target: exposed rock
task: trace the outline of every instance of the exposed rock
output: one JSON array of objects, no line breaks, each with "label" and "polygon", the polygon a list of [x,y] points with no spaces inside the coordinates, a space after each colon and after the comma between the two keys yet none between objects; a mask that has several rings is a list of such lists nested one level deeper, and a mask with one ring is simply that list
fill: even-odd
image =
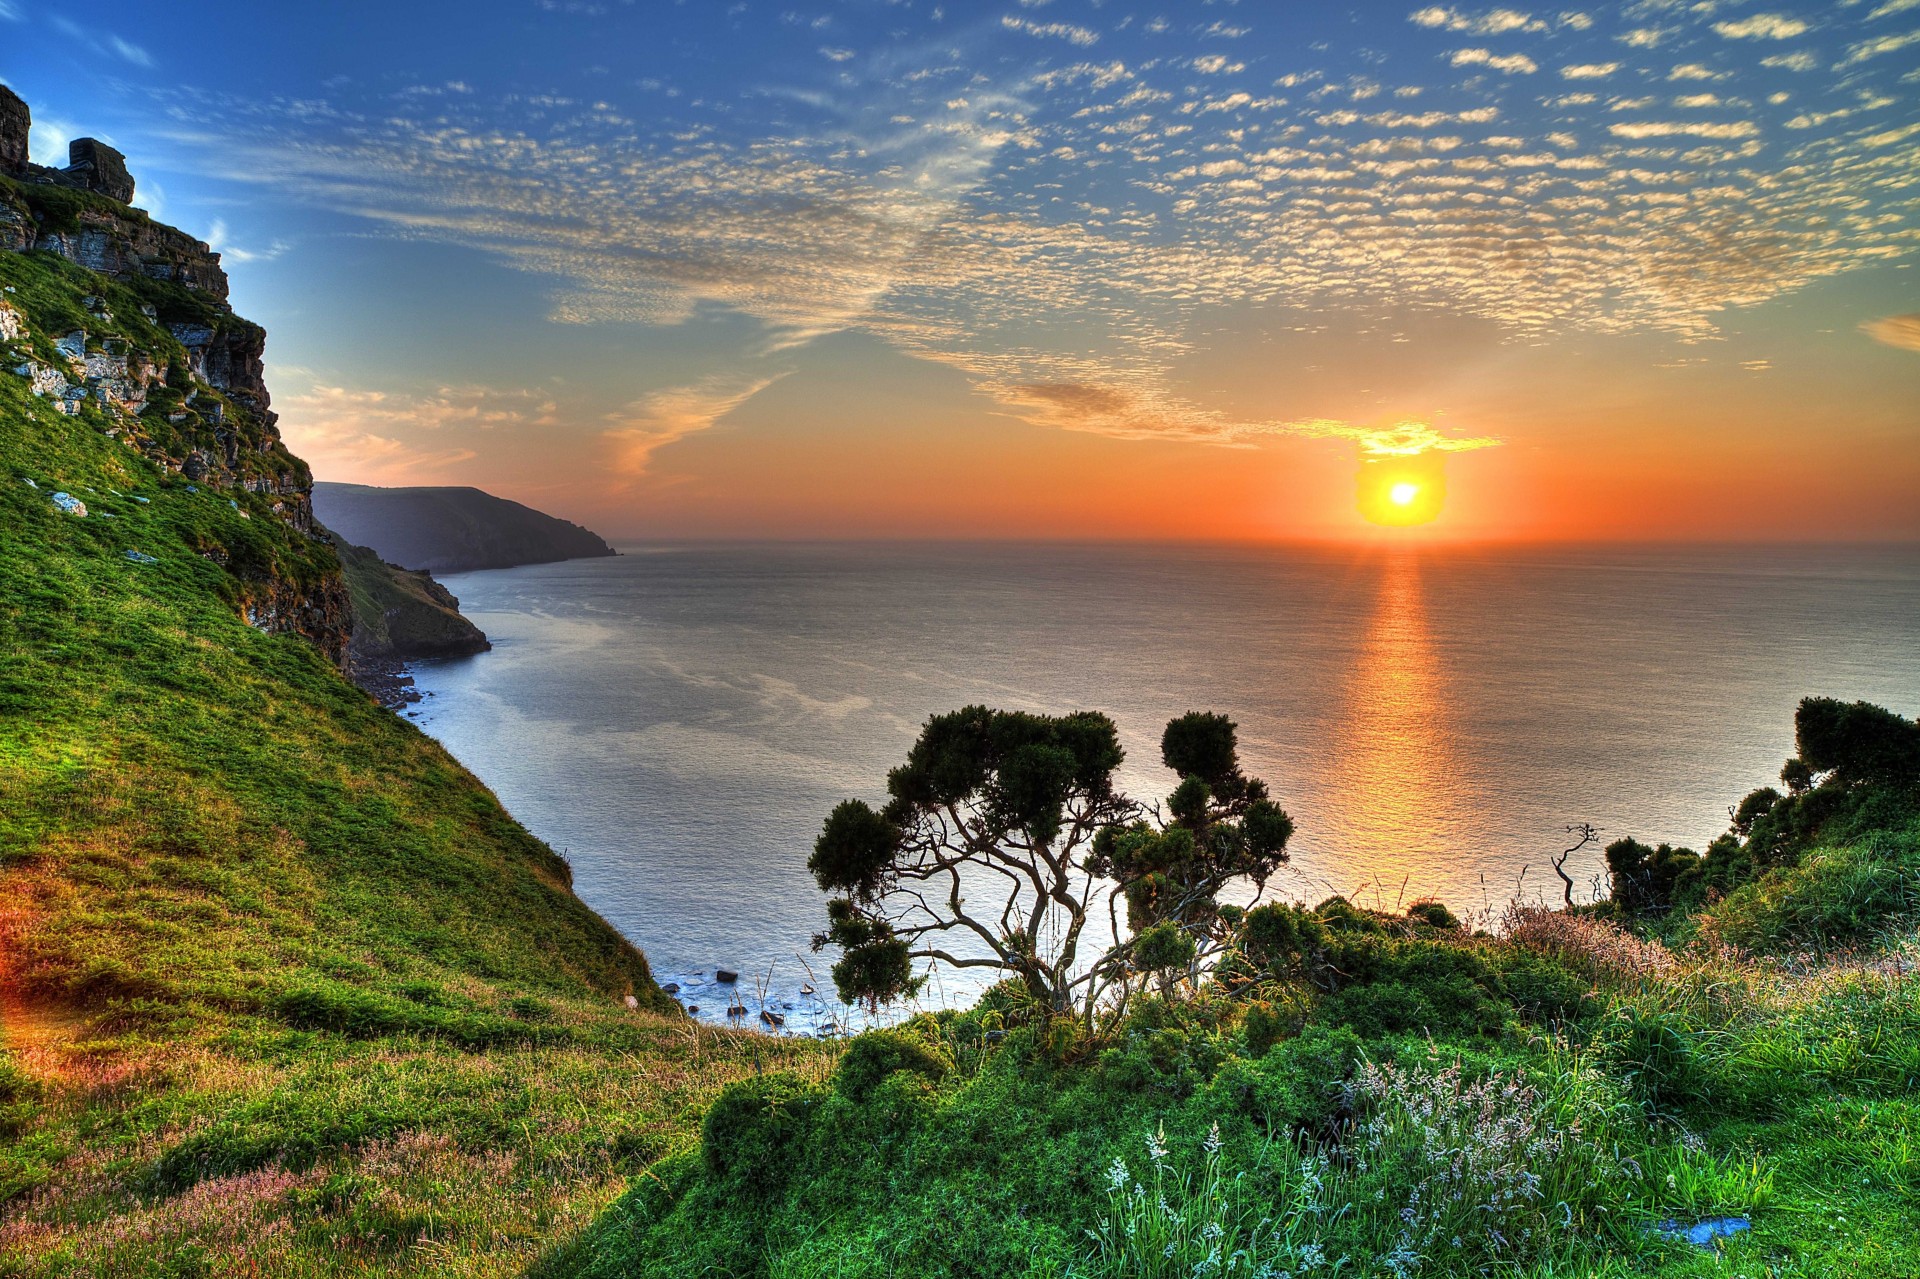
[{"label": "exposed rock", "polygon": [[83,518],[88,515],[88,510],[84,502],[65,492],[57,492],[52,495],[51,500],[54,506],[68,515]]},{"label": "exposed rock", "polygon": [[69,164],[64,171],[74,185],[90,190],[124,204],[131,202],[135,188],[134,180],[127,169],[124,156],[116,149],[94,138],[80,138],[69,143]]},{"label": "exposed rock", "polygon": [[14,177],[26,172],[29,161],[30,111],[26,103],[4,85],[0,85],[0,174]]},{"label": "exposed rock", "polygon": [[[103,434],[142,454],[156,466],[186,475],[189,494],[201,487],[263,495],[267,503],[231,501],[230,509],[242,519],[266,508],[293,530],[329,542],[313,521],[310,470],[282,445],[263,376],[264,330],[232,313],[220,257],[206,244],[127,205],[136,188],[121,153],[93,138],[74,142],[64,170],[32,164],[24,148],[31,115],[17,96],[0,88],[0,250],[52,252],[104,278],[78,301],[91,318],[86,330],[35,332],[33,310],[18,296],[0,300],[0,342],[35,344],[15,351],[4,364],[68,416],[89,418]],[[237,599],[246,621],[262,630],[306,635],[335,663],[345,663],[353,615],[346,582],[324,546],[290,555],[236,554],[211,543],[199,551],[239,579]]]},{"label": "exposed rock", "polygon": [[716,982],[731,984],[738,981],[738,973],[730,970],[721,969],[716,971],[715,978]]}]

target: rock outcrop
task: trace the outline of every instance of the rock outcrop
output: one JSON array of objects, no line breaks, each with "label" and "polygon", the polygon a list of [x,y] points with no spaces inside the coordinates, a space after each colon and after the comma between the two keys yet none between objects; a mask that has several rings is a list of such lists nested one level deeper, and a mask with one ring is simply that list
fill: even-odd
[{"label": "rock outcrop", "polygon": [[25,379],[28,391],[200,488],[255,496],[237,512],[275,517],[299,535],[296,555],[233,554],[220,544],[198,548],[240,579],[236,597],[244,617],[262,630],[306,635],[344,667],[351,628],[350,597],[326,532],[313,521],[311,471],[282,444],[263,374],[264,330],[232,313],[221,259],[208,245],[129,206],[135,184],[119,152],[94,138],[75,141],[64,170],[32,164],[27,154],[28,107],[17,96],[0,86],[0,252],[52,254],[96,276],[33,277],[85,296],[36,320],[31,294],[0,293],[0,369]]}]

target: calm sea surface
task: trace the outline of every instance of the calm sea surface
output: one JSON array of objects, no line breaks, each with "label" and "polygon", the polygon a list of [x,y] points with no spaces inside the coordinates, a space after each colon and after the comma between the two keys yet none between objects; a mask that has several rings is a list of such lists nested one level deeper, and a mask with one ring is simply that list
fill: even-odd
[{"label": "calm sea surface", "polygon": [[[1050,712],[1098,708],[1116,719],[1129,754],[1123,781],[1135,796],[1164,796],[1174,779],[1158,762],[1159,729],[1186,709],[1221,710],[1239,720],[1245,766],[1265,779],[1299,824],[1280,894],[1313,902],[1333,892],[1387,907],[1435,894],[1465,914],[1561,890],[1548,865],[1570,822],[1591,821],[1606,833],[1702,846],[1725,827],[1728,804],[1773,777],[1791,749],[1793,706],[1807,693],[1873,700],[1911,716],[1920,710],[1920,549],[1710,549],[1404,552],[1197,547],[787,544],[627,548],[620,557],[451,576],[446,582],[496,645],[489,655],[419,668],[419,722],[494,789],[520,820],[572,859],[578,893],[637,943],[707,1016],[728,1003],[710,984],[715,967],[737,968],[755,1005],[754,976],[806,1026],[803,957],[830,981],[806,943],[825,915],[804,863],[825,812],[849,795],[877,800],[927,715],[973,703]],[[1597,848],[1569,863],[1585,899],[1601,866]],[[964,993],[949,979],[933,998]]]}]

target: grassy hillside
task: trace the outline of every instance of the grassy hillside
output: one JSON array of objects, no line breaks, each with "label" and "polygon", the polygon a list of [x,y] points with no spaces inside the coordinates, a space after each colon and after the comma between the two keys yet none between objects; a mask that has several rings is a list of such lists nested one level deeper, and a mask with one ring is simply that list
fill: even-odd
[{"label": "grassy hillside", "polygon": [[[808,1070],[809,1048],[695,1030],[655,988],[642,955],[571,894],[568,868],[434,742],[368,701],[303,637],[267,634],[241,619],[250,601],[293,599],[338,571],[332,548],[289,527],[275,511],[284,494],[190,484],[124,442],[206,429],[212,419],[167,420],[192,392],[201,411],[217,393],[188,383],[134,423],[94,403],[69,416],[0,370],[0,1275],[513,1273],[610,1198],[625,1175],[689,1138],[699,1102],[723,1080],[763,1065]],[[89,349],[124,342],[164,364],[182,352],[140,308],[201,305],[151,280],[132,290],[48,255],[0,253],[0,298],[30,326],[12,350],[52,358],[51,338],[84,327]],[[84,518],[56,508],[56,491],[85,502]]]},{"label": "grassy hillside", "polygon": [[[899,1032],[857,1038],[827,1083],[773,1074],[730,1087],[705,1117],[702,1149],[660,1161],[590,1230],[539,1272],[556,1276],[1085,1276],[1089,1279],[1294,1276],[1920,1276],[1920,830],[1913,789],[1834,782],[1797,800],[1832,814],[1878,812],[1891,822],[1832,846],[1818,841],[1692,913],[1609,920],[1597,913],[1514,909],[1496,934],[1472,931],[1430,904],[1390,917],[1333,899],[1313,910],[1282,909],[1202,986],[1090,1031],[1044,1017],[1010,982],[970,1011],[919,1017]],[[1705,1249],[1657,1232],[1737,1213],[1752,1229]],[[1757,829],[1729,853],[1749,854]]]}]

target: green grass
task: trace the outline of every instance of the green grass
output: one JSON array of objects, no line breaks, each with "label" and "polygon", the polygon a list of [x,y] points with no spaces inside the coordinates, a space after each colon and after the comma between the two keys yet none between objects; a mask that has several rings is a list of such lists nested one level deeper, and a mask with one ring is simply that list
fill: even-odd
[{"label": "green grass", "polygon": [[[1707,943],[1672,951],[1590,918],[1514,940],[1429,934],[1426,942],[1473,955],[1472,966],[1382,967],[1376,986],[1451,988],[1459,971],[1478,971],[1505,1011],[1494,1027],[1446,1017],[1447,1002],[1417,988],[1403,1003],[1434,1022],[1431,1032],[1382,1029],[1374,1002],[1310,991],[1296,977],[1158,1002],[1088,1038],[1045,1034],[1010,1001],[912,1023],[920,1051],[857,1041],[829,1082],[763,1078],[730,1089],[708,1117],[701,1154],[666,1159],[538,1274],[605,1278],[636,1275],[852,1276],[1527,1275],[1920,1276],[1920,942],[1877,907],[1874,941],[1846,954],[1805,955],[1789,929],[1784,952],[1743,953]],[[1858,901],[1817,887],[1902,871],[1915,829],[1810,854],[1803,878],[1767,900]],[[1658,1237],[1653,1225],[1746,1215],[1754,1228],[1710,1253]],[[1582,1000],[1537,1000],[1549,968],[1577,981]]]},{"label": "green grass", "polygon": [[[819,1071],[832,1050],[693,1028],[654,987],[643,956],[571,894],[569,869],[432,740],[372,703],[304,640],[248,627],[241,603],[278,587],[305,588],[338,571],[332,547],[287,528],[266,495],[190,486],[149,459],[199,442],[203,422],[165,423],[170,400],[133,425],[93,407],[69,418],[0,372],[0,1058],[0,1275],[512,1274],[593,1215],[648,1161],[690,1145],[703,1101],[726,1080],[763,1067]],[[0,286],[33,324],[32,350],[71,327],[125,340],[165,362],[181,353],[138,309],[160,286],[132,291],[48,256],[0,254]],[[236,407],[226,424],[252,434],[245,474],[305,473]],[[56,489],[87,502],[86,519],[55,510]],[[114,320],[94,318],[80,301],[103,296]]]},{"label": "green grass", "polygon": [[[191,486],[153,461],[215,442],[179,390],[133,426],[92,407],[69,418],[0,375],[0,1277],[225,1275],[864,1276],[1439,1275],[1920,1276],[1920,984],[1911,796],[1849,802],[1846,832],[1646,939],[1592,917],[1538,916],[1505,940],[1346,908],[1314,915],[1339,942],[1337,972],[1235,961],[1225,982],[1086,1033],[1044,1020],[1009,992],[842,1047],[701,1029],[671,1011],[638,953],[570,893],[568,868],[437,745],[351,687],[309,642],[245,625],[245,602],[333,581],[334,549],[289,530],[265,496]],[[43,255],[0,255],[0,283],[33,322],[32,352],[75,326],[171,362],[180,351],[139,309],[183,315],[206,303],[149,281],[129,290]],[[1755,1228],[1710,1254],[1659,1238],[1652,1224],[1747,1213]],[[298,478],[305,469],[235,405],[247,475]],[[85,520],[53,509],[55,488],[88,502]],[[93,319],[82,296],[105,297],[115,319]]]}]

